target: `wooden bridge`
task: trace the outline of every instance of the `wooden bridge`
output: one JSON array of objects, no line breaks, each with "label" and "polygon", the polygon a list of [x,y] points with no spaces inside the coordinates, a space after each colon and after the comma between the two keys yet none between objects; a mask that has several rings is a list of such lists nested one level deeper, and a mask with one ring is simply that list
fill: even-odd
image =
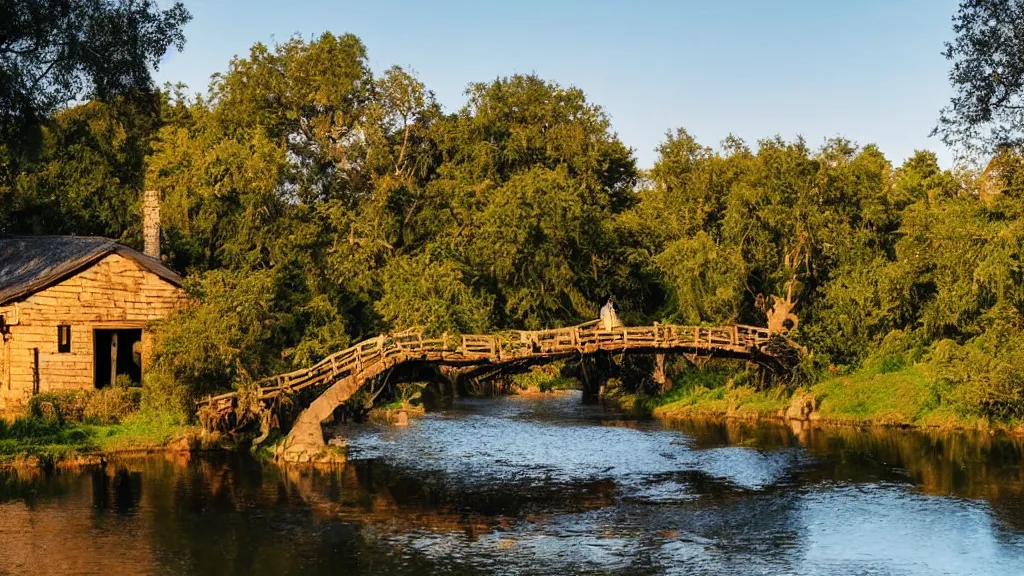
[{"label": "wooden bridge", "polygon": [[697,356],[716,356],[746,359],[775,369],[785,367],[794,348],[779,343],[767,329],[743,325],[708,327],[659,324],[643,327],[617,327],[610,330],[601,329],[596,320],[578,326],[540,331],[513,331],[490,335],[462,335],[458,337],[425,338],[421,330],[411,330],[369,339],[327,357],[312,367],[283,374],[259,381],[251,395],[240,398],[237,392],[208,398],[200,403],[199,418],[207,428],[215,428],[245,412],[261,420],[264,437],[273,426],[274,410],[282,401],[288,402],[304,394],[319,394],[297,417],[280,452],[286,460],[307,461],[326,448],[321,425],[330,419],[336,409],[348,400],[363,386],[378,376],[401,365],[413,364],[455,367],[496,367],[547,362],[569,357],[604,352],[646,354],[676,353]]}]

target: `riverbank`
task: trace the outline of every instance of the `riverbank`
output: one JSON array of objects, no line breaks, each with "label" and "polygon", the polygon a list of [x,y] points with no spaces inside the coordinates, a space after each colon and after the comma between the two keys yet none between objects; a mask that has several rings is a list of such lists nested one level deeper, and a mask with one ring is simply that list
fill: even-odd
[{"label": "riverbank", "polygon": [[710,387],[697,384],[674,390],[659,399],[632,399],[634,408],[646,407],[649,413],[656,418],[670,420],[709,418],[732,418],[749,420],[770,419],[802,419],[835,426],[880,426],[950,430],[991,430],[1024,436],[1024,423],[1017,421],[997,421],[961,413],[943,400],[944,384],[930,377],[925,367],[914,365],[890,372],[863,371],[844,376],[836,376],[792,392],[780,387],[759,391],[750,386],[734,386],[727,383]]},{"label": "riverbank", "polygon": [[221,448],[221,440],[194,426],[181,425],[173,420],[135,415],[117,424],[99,425],[76,423],[47,422],[36,418],[18,418],[11,421],[0,419],[0,468],[50,468],[100,463],[104,458],[118,454],[168,451],[181,452]]}]

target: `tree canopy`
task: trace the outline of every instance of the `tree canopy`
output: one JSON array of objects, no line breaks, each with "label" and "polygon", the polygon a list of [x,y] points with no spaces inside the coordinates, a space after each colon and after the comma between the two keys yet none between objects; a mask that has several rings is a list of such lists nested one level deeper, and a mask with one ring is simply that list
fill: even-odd
[{"label": "tree canopy", "polygon": [[[67,214],[73,219],[82,216],[80,203],[94,193],[109,195],[112,189],[139,186],[147,127],[153,127],[160,100],[154,97],[151,73],[170,47],[183,48],[183,27],[191,17],[180,1],[163,11],[151,0],[0,0],[0,232],[59,232],[65,210],[55,206],[68,200],[54,197],[54,185],[72,188]],[[114,235],[123,223],[112,222],[109,212],[90,232]],[[83,110],[62,110],[67,104],[91,100]],[[72,182],[67,176],[80,170],[89,174]],[[13,187],[32,188],[21,197],[11,191]],[[102,200],[99,211],[107,211],[111,206]],[[16,181],[21,177],[39,180],[35,182]],[[71,222],[71,230],[82,223]]]},{"label": "tree canopy", "polygon": [[963,0],[953,19],[955,38],[946,44],[945,57],[952,62],[950,80],[955,92],[948,107],[944,108],[935,131],[947,145],[960,147],[969,153],[992,153],[999,145],[1019,145],[1024,137],[1024,0]]}]

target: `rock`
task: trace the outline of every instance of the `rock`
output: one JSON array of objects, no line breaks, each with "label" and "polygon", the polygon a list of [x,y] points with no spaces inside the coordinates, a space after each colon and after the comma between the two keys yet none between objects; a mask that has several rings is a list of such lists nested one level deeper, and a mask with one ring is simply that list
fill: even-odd
[{"label": "rock", "polygon": [[816,399],[813,395],[806,392],[802,392],[798,391],[793,397],[789,407],[786,412],[786,418],[792,420],[808,420],[810,415],[816,412],[817,408],[817,403]]},{"label": "rock", "polygon": [[407,412],[403,411],[398,411],[395,415],[394,426],[409,426],[409,420]]},{"label": "rock", "polygon": [[171,440],[167,445],[167,450],[170,452],[186,452],[191,453],[197,445],[197,439],[194,437],[189,435],[185,435]]}]

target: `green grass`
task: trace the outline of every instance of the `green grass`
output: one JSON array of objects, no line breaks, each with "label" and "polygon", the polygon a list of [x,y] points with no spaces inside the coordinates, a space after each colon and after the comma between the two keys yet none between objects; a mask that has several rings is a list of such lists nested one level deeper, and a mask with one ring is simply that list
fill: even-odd
[{"label": "green grass", "polygon": [[678,390],[674,389],[668,395],[671,399],[654,408],[654,415],[670,418],[675,417],[710,415],[745,417],[755,418],[769,416],[775,416],[788,405],[790,399],[787,390],[780,388],[773,388],[759,391],[750,386],[719,386],[711,388],[701,385]]},{"label": "green grass", "polygon": [[[820,418],[824,421],[839,424],[907,425],[929,427],[978,429],[991,427],[992,423],[981,417],[966,415],[942,399],[946,386],[931,376],[926,364],[903,366],[881,363],[848,375],[832,377],[795,393],[810,394],[816,399]],[[749,386],[723,385],[721,375],[708,374],[704,375],[687,375],[666,394],[656,400],[655,416],[670,417],[726,416],[755,418],[778,415],[789,406],[793,394],[780,387],[759,391]],[[1011,427],[1015,423],[995,423]]]},{"label": "green grass", "polygon": [[775,415],[789,404],[789,396],[783,388],[758,389],[745,383],[747,374],[730,366],[716,366],[708,368],[688,370],[675,375],[671,389],[657,398],[652,406],[654,415],[666,417],[705,416],[733,416],[754,418]]},{"label": "green grass", "polygon": [[175,419],[160,415],[149,415],[137,414],[116,425],[102,426],[95,427],[99,449],[103,451],[113,451],[151,448],[164,446],[173,439],[193,429],[182,425]]},{"label": "green grass", "polygon": [[868,422],[879,424],[916,424],[927,418],[942,406],[938,385],[930,380],[920,365],[915,365],[894,371],[862,370],[850,375],[828,379],[809,388],[810,392],[818,399],[821,418],[835,421]]},{"label": "green grass", "polygon": [[35,457],[46,462],[53,462],[93,453],[160,447],[189,429],[166,417],[137,414],[116,425],[99,425],[75,423],[52,423],[36,418],[19,418],[12,422],[0,420],[0,462],[10,461],[25,457]]},{"label": "green grass", "polygon": [[[811,387],[810,392],[818,399],[821,418],[834,422],[865,423],[888,425],[906,425],[947,428],[989,428],[993,423],[979,416],[970,416],[942,399],[947,387],[930,375],[927,364],[919,363],[893,371],[862,369],[850,375],[827,379]],[[1013,426],[1013,422],[1000,422],[996,425]]]}]

